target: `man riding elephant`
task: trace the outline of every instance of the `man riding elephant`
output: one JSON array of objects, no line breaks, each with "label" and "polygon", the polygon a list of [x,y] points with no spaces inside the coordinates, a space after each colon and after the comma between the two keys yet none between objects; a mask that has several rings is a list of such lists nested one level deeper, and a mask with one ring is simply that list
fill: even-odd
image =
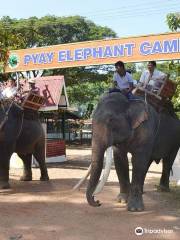
[{"label": "man riding elephant", "polygon": [[0,188],[9,188],[9,166],[10,158],[13,152],[15,152],[20,156],[23,161],[24,165],[24,173],[20,180],[28,181],[32,181],[32,173],[31,168],[32,156],[33,154],[39,164],[41,175],[40,179],[44,181],[49,179],[45,162],[45,135],[37,114],[36,113],[34,119],[27,119],[22,108],[12,101],[2,100],[0,102]]},{"label": "man riding elephant", "polygon": [[113,89],[110,89],[109,93],[114,92],[118,92],[118,91],[123,93],[128,99],[134,98],[133,94],[132,96],[133,85],[133,81],[132,77],[130,73],[126,71],[124,63],[121,61],[119,61],[115,63],[115,66],[116,70],[113,76]]},{"label": "man riding elephant", "polygon": [[[105,95],[100,101],[93,115],[92,157],[92,161],[91,165],[90,178],[87,189],[86,195],[89,204],[93,206],[100,206],[99,202],[94,200],[94,192],[99,180],[103,165],[104,153],[108,147],[113,146],[114,152],[114,162],[120,185],[120,197],[127,199],[127,207],[129,211],[142,211],[144,207],[142,195],[143,191],[144,180],[149,167],[154,159],[157,163],[163,158],[163,170],[160,185],[162,189],[169,190],[169,176],[172,165],[180,145],[180,121],[167,114],[159,113],[150,105],[141,100],[128,100],[123,94],[113,92]],[[129,169],[127,155],[129,151],[132,155],[132,179],[131,184],[129,178]]]},{"label": "man riding elephant", "polygon": [[167,76],[166,74],[156,69],[156,62],[154,61],[149,61],[147,65],[147,70],[143,71],[143,73],[142,73],[139,81],[139,85],[146,89],[147,88],[155,90],[153,91],[160,89],[161,86]]},{"label": "man riding elephant", "polygon": [[147,101],[155,107],[157,111],[162,111],[166,112],[172,116],[177,118],[174,108],[173,104],[171,101],[172,98],[175,93],[177,85],[176,83],[170,80],[169,79],[169,74],[166,74],[156,69],[156,62],[154,61],[149,61],[147,65],[147,70],[143,71],[140,78],[139,82],[137,86],[133,91],[133,94],[137,96],[137,95],[147,99]]}]

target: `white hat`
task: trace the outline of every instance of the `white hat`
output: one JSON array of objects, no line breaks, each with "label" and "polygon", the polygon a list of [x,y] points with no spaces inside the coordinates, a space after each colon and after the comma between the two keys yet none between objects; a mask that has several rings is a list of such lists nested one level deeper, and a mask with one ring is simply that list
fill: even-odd
[{"label": "white hat", "polygon": [[29,78],[28,83],[35,83],[35,79],[30,79]]}]

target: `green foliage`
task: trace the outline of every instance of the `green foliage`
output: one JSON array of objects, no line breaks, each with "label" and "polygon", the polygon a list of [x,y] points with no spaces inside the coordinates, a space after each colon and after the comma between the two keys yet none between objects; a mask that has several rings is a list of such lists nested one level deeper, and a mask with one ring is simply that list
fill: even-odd
[{"label": "green foliage", "polygon": [[8,51],[12,49],[17,49],[22,47],[23,45],[24,47],[24,40],[21,34],[19,33],[15,33],[13,28],[11,27],[12,23],[13,19],[12,21],[9,17],[3,17],[0,22],[0,72],[4,72],[4,68],[7,63],[8,55]]},{"label": "green foliage", "polygon": [[158,63],[157,65],[157,69],[165,73],[170,75],[170,79],[173,80],[175,80],[177,76],[177,70],[176,72],[177,65],[178,64],[172,61],[165,61],[167,62]]},{"label": "green foliage", "polygon": [[[0,19],[0,37],[1,61],[3,65],[7,59],[7,50],[12,49],[27,48],[44,46],[60,44],[64,43],[68,43],[102,39],[107,38],[117,37],[116,33],[108,27],[104,27],[97,25],[83,17],[79,16],[62,17],[52,16],[48,15],[41,18],[33,17],[26,19],[12,19],[9,17],[4,17]],[[63,74],[68,82],[68,85],[76,83],[79,81],[88,81],[93,79],[97,79],[98,72],[97,71],[99,67],[94,67],[88,70],[83,67],[79,68],[47,70],[43,72],[43,75],[48,75]]]},{"label": "green foliage", "polygon": [[132,74],[136,72],[136,64],[134,63],[126,63],[126,69],[130,71],[131,71]]},{"label": "green foliage", "polygon": [[77,16],[63,17],[49,16],[45,16],[41,18],[33,17],[26,19],[12,19],[9,17],[4,17],[0,20],[0,24],[5,23],[5,27],[9,29],[10,33],[20,34],[24,40],[24,48],[33,47],[45,46],[58,44],[65,43],[85,41],[90,40],[101,39],[109,37],[116,37],[116,33],[109,28],[103,27],[97,25],[91,21],[87,20],[83,17]]},{"label": "green foliage", "polygon": [[74,105],[75,106],[79,109],[79,112],[83,118],[90,118],[92,111],[99,100],[100,96],[105,92],[108,90],[111,85],[111,81],[110,80],[111,78],[108,79],[107,76],[103,78],[107,80],[105,81],[100,81],[84,82],[78,83],[67,87],[67,93],[69,97],[70,104]]},{"label": "green foliage", "polygon": [[180,29],[180,12],[178,13],[171,13],[167,15],[166,19],[169,29],[173,31],[178,31],[176,30]]},{"label": "green foliage", "polygon": [[141,71],[137,71],[137,67],[135,63],[126,63],[125,68],[126,66],[126,70],[130,71],[130,72],[132,75],[133,79],[138,81],[139,80],[141,75]]},{"label": "green foliage", "polygon": [[[172,100],[175,107],[176,111],[178,111],[179,118],[180,116],[180,63],[178,60],[176,64],[174,61],[171,61],[171,63],[169,63],[169,71],[171,74],[171,78],[172,78],[176,81],[178,85],[177,88],[176,93]],[[172,13],[168,14],[166,18],[169,29],[173,31],[178,31],[180,28],[180,12],[176,12],[178,13]]]},{"label": "green foliage", "polygon": [[67,87],[67,92],[71,103],[76,105],[77,106],[82,105],[86,105],[86,106],[90,103],[94,105],[96,104],[99,99],[100,95],[102,95],[110,86],[110,82],[101,81],[97,81],[95,82],[83,82],[75,84],[71,86]]},{"label": "green foliage", "polygon": [[132,74],[134,80],[139,81],[140,80],[141,74],[142,72],[139,71]]},{"label": "green foliage", "polygon": [[178,85],[177,86],[176,93],[172,100],[175,108],[177,112],[180,112],[180,76],[176,78],[176,81]]}]

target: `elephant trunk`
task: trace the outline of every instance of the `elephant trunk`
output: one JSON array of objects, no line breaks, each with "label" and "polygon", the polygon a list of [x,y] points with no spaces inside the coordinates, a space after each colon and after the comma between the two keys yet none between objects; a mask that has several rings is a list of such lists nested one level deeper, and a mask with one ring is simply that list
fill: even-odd
[{"label": "elephant trunk", "polygon": [[105,150],[102,146],[97,146],[97,145],[93,147],[92,158],[91,174],[86,193],[87,200],[90,205],[96,207],[101,205],[99,201],[95,201],[93,195],[97,185],[102,171],[103,165],[104,154]]}]

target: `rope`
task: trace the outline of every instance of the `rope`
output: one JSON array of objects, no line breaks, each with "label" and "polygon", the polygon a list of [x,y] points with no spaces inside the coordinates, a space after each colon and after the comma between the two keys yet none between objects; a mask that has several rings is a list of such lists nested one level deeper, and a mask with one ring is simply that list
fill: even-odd
[{"label": "rope", "polygon": [[1,104],[3,111],[5,115],[4,119],[3,120],[0,125],[0,131],[2,129],[5,123],[6,123],[8,119],[8,115],[11,108],[13,104],[13,101],[11,101],[11,103],[7,111],[6,112],[3,104],[3,102],[1,102]]},{"label": "rope", "polygon": [[0,132],[1,130],[6,122],[7,122],[8,118],[8,116],[5,116],[5,117],[1,123],[0,126]]},{"label": "rope", "polygon": [[24,113],[22,115],[22,119],[19,133],[18,133],[17,137],[18,139],[22,131],[24,120]]}]

